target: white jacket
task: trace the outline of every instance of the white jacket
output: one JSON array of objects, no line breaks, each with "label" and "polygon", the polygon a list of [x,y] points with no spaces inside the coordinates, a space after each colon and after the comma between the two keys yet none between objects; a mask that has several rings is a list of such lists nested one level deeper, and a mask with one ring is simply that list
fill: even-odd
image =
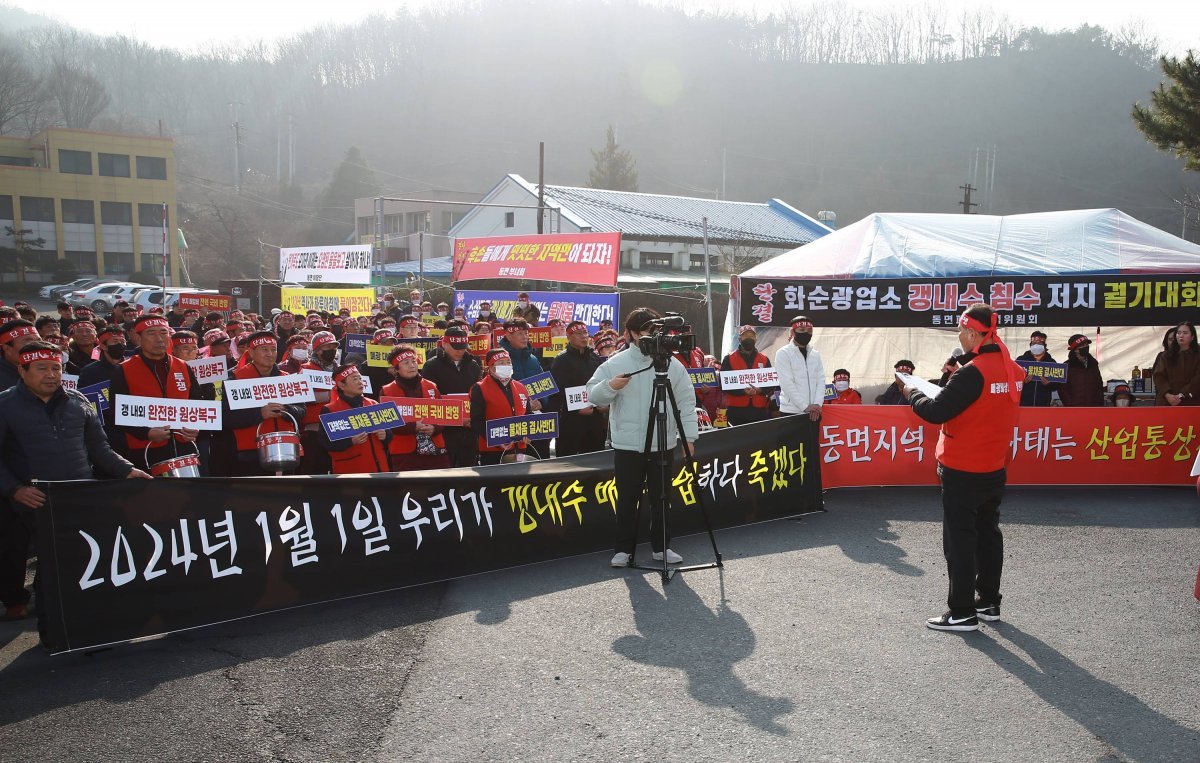
[{"label": "white jacket", "polygon": [[[609,426],[611,442],[614,449],[640,452],[644,449],[647,430],[652,426],[650,412],[654,375],[652,370],[642,372],[632,377],[627,385],[620,390],[613,390],[607,382],[620,374],[640,371],[651,365],[651,359],[634,346],[612,355],[596,370],[587,384],[589,402],[597,406],[610,405]],[[679,411],[685,438],[693,442],[699,437],[696,411],[695,390],[688,373],[679,361],[672,357],[668,370],[668,376]],[[677,433],[673,414],[668,410],[667,431],[668,449],[677,445]],[[658,439],[651,439],[651,448],[656,449]]]},{"label": "white jacket", "polygon": [[780,348],[775,355],[774,364],[778,372],[781,392],[780,397],[780,412],[788,414],[802,413],[810,405],[822,406],[825,392],[825,374],[820,354],[815,348],[809,347],[805,356],[794,342],[790,342]]}]

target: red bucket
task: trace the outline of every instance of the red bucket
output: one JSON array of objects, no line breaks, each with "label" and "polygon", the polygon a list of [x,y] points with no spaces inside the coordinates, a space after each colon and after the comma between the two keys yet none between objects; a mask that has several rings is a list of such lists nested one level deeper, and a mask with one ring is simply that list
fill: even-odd
[{"label": "red bucket", "polygon": [[196,453],[176,457],[154,464],[151,468],[151,476],[158,477],[191,478],[200,476],[199,468],[200,460]]}]

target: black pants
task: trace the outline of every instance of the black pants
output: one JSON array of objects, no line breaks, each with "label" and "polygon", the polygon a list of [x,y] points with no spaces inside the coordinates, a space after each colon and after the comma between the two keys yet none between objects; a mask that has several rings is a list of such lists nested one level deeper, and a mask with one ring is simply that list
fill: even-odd
[{"label": "black pants", "polygon": [[469,427],[446,427],[443,432],[447,451],[453,467],[472,467],[477,465],[478,456],[476,436]]},{"label": "black pants", "polygon": [[575,413],[560,414],[561,432],[555,443],[555,457],[562,457],[604,450],[606,433],[602,418],[598,423],[591,420],[602,415],[597,412],[583,418]]},{"label": "black pants", "polygon": [[27,604],[31,597],[29,592],[25,587],[27,560],[33,535],[33,512],[28,510],[18,509],[6,500],[0,498],[0,600],[6,607]]},{"label": "black pants", "polygon": [[[653,551],[662,553],[665,533],[665,543],[670,544],[671,486],[669,482],[674,463],[674,451],[663,453],[655,453],[648,457],[639,451],[614,450],[615,485],[617,490],[617,533],[614,548],[615,552],[632,553],[637,542],[637,512],[644,488],[651,520],[649,538]],[[664,488],[662,467],[667,464],[666,506],[659,500]]]},{"label": "black pants", "polygon": [[770,410],[767,408],[757,408],[749,406],[741,407],[731,407],[726,408],[727,420],[731,426],[735,426],[767,420],[770,416]]},{"label": "black pants", "polygon": [[1003,538],[999,526],[999,510],[1006,484],[1005,469],[987,473],[970,473],[939,466],[938,471],[942,486],[944,516],[943,523],[943,546],[948,568],[949,583],[948,606],[954,616],[974,615],[976,595],[983,604],[999,604],[1001,600],[1000,585],[1003,562]]}]

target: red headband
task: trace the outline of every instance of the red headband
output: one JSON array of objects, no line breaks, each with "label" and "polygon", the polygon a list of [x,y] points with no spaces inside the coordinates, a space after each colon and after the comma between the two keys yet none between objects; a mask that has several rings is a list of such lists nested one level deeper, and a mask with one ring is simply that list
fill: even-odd
[{"label": "red headband", "polygon": [[62,359],[61,352],[46,350],[29,350],[21,353],[19,357],[21,365],[29,365],[36,361],[45,360],[57,361],[61,363]]},{"label": "red headband", "polygon": [[1085,336],[1080,336],[1073,342],[1069,343],[1069,350],[1074,350],[1082,346],[1091,344],[1091,341]]},{"label": "red headband", "polygon": [[1021,369],[1012,362],[1008,348],[1001,339],[997,331],[998,321],[998,313],[993,311],[991,317],[989,326],[965,312],[959,318],[960,327],[970,328],[982,334],[983,338],[971,351],[977,354],[984,342],[990,337],[998,347],[1004,363],[1004,367],[1008,383],[1008,394],[1013,401],[1019,402],[1021,394],[1018,384],[1023,375],[1017,374]]},{"label": "red headband", "polygon": [[814,324],[810,321],[797,321],[792,324],[792,331],[803,328],[812,329]]},{"label": "red headband", "polygon": [[172,345],[197,345],[197,338],[193,336],[178,336],[176,337],[172,337]]},{"label": "red headband", "polygon": [[994,335],[997,326],[998,314],[993,312],[991,318],[991,325],[987,326],[977,319],[964,312],[959,319],[959,326],[970,328],[986,335],[990,334]]},{"label": "red headband", "polygon": [[503,361],[511,365],[512,361],[510,355],[506,352],[501,352],[493,355],[491,359],[488,362],[489,367],[497,365]]},{"label": "red headband", "polygon": [[255,348],[268,345],[273,346],[277,346],[277,341],[271,337],[263,337],[259,337],[251,340],[248,344],[248,349],[255,349]]},{"label": "red headband", "polygon": [[335,382],[339,382],[344,381],[353,375],[360,375],[359,369],[355,366],[350,366],[333,376]]},{"label": "red headband", "polygon": [[119,336],[123,339],[125,338],[123,332],[115,326],[108,326],[98,333],[98,341],[102,343],[115,336]]},{"label": "red headband", "polygon": [[134,327],[134,331],[139,334],[150,328],[170,328],[169,323],[166,319],[160,318],[149,318],[139,321]]},{"label": "red headband", "polygon": [[397,353],[393,358],[391,362],[392,366],[397,366],[402,362],[406,360],[411,360],[414,362],[418,362],[418,357],[415,351],[407,349]]},{"label": "red headband", "polygon": [[37,336],[37,330],[30,326],[18,326],[5,333],[0,336],[0,344],[6,344],[14,342],[19,337],[31,335]]}]

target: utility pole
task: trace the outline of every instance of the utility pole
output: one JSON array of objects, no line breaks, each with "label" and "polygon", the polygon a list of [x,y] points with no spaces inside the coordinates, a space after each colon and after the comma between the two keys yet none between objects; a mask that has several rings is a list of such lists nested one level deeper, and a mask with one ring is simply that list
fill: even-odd
[{"label": "utility pole", "polygon": [[288,184],[290,185],[294,182],[295,172],[295,153],[294,126],[293,115],[289,113],[288,118]]},{"label": "utility pole", "polygon": [[543,222],[545,209],[544,190],[544,142],[539,142],[539,166],[538,189],[537,233],[542,235],[544,226]]},{"label": "utility pole", "polygon": [[969,182],[968,184],[958,187],[964,191],[964,196],[963,201],[958,203],[963,207],[963,214],[975,214],[969,210],[973,207],[979,206],[978,204],[971,201],[971,193],[976,190]]},{"label": "utility pole", "polygon": [[230,105],[231,114],[233,122],[233,136],[234,134],[233,151],[234,179],[236,192],[240,195],[241,191],[240,154],[240,123],[238,119],[237,107],[242,104],[233,101]]}]

